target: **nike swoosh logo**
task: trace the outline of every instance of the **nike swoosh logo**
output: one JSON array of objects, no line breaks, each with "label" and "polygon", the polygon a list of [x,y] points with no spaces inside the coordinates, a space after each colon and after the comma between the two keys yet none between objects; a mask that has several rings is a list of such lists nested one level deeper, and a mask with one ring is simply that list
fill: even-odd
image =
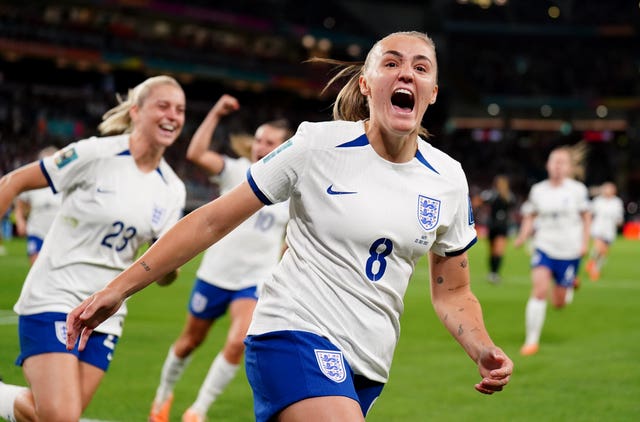
[{"label": "nike swoosh logo", "polygon": [[326,193],[327,192],[330,195],[343,195],[356,194],[359,192],[351,191],[337,191],[333,190],[333,184],[331,184],[327,189]]},{"label": "nike swoosh logo", "polygon": [[98,193],[103,193],[107,194],[111,193],[115,193],[115,191],[113,190],[106,189],[98,187],[97,190]]}]

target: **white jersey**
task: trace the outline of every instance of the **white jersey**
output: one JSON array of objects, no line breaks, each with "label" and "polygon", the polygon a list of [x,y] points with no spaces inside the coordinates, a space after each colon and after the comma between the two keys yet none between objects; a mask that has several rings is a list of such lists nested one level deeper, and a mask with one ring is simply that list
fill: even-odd
[{"label": "white jersey", "polygon": [[[270,276],[272,271],[279,261],[283,243],[286,224],[289,218],[288,201],[263,208],[244,222],[218,242],[207,249],[202,260],[197,272],[197,277],[208,283],[227,290],[239,290],[253,286],[261,286]],[[220,174],[209,178],[212,182],[219,185],[221,194],[225,193],[246,180],[247,171],[252,163],[246,158],[235,159],[226,156],[224,170]]]},{"label": "white jersey", "polygon": [[589,211],[588,191],[585,185],[578,181],[566,178],[558,187],[553,185],[547,180],[534,184],[531,189],[527,201],[522,205],[521,212],[525,215],[535,214],[535,228],[533,246],[554,259],[570,260],[580,258],[583,243],[584,229],[581,213]]},{"label": "white jersey", "polygon": [[591,236],[598,238],[610,243],[615,240],[617,233],[617,227],[623,223],[624,219],[624,207],[621,199],[615,196],[611,197],[597,196],[592,202],[592,212],[594,216],[591,227]]},{"label": "white jersey", "polygon": [[[53,190],[63,195],[62,205],[45,240],[39,256],[29,273],[14,309],[18,314],[27,315],[45,312],[69,312],[83,300],[103,287],[133,262],[140,247],[161,236],[182,216],[186,198],[186,191],[183,183],[163,159],[155,171],[142,173],[129,153],[129,134],[114,137],[94,138],[73,143],[56,154],[41,160],[40,165]],[[120,336],[126,309],[124,304],[119,311],[95,330]]]},{"label": "white jersey", "polygon": [[418,150],[414,159],[405,163],[393,163],[385,160],[373,150],[365,134],[363,122],[334,121],[321,123],[302,123],[293,138],[251,167],[249,181],[257,196],[265,203],[278,202],[290,198],[290,219],[287,229],[287,239],[289,246],[273,276],[264,286],[248,334],[258,334],[280,330],[296,330],[312,332],[327,338],[340,349],[355,372],[375,381],[386,382],[400,331],[400,317],[404,310],[403,297],[417,261],[431,250],[440,256],[461,254],[477,240],[469,201],[467,181],[459,163],[422,140],[418,140]]},{"label": "white jersey", "polygon": [[54,194],[50,188],[43,188],[23,192],[17,198],[29,205],[29,213],[27,218],[26,231],[28,236],[34,236],[43,239],[47,233],[61,205],[62,195]]}]

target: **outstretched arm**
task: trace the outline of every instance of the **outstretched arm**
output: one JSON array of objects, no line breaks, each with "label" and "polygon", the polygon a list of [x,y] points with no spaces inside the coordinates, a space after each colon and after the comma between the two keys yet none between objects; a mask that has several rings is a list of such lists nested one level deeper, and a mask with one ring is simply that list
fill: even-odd
[{"label": "outstretched arm", "polygon": [[493,343],[485,327],[480,304],[470,288],[470,277],[466,253],[452,257],[443,257],[430,253],[429,257],[431,277],[431,295],[434,308],[438,316],[448,330],[464,349],[473,361],[477,363],[482,380],[474,387],[478,391],[487,395],[501,390],[509,382],[513,367],[513,363],[505,353]]},{"label": "outstretched arm", "polygon": [[534,214],[525,214],[522,219],[519,231],[517,236],[514,242],[514,246],[518,247],[522,246],[533,233],[533,224],[535,216]]},{"label": "outstretched arm", "polygon": [[39,162],[34,162],[17,169],[3,176],[0,180],[0,216],[4,214],[17,196],[21,192],[38,188],[42,188],[48,186],[47,181],[39,166]]},{"label": "outstretched arm", "polygon": [[186,158],[208,172],[209,174],[216,175],[220,173],[224,167],[224,159],[222,155],[209,149],[212,137],[221,118],[239,109],[239,104],[237,99],[224,93],[210,110],[194,134],[187,149]]},{"label": "outstretched arm", "polygon": [[226,194],[192,212],[180,220],[166,233],[162,236],[136,261],[101,290],[93,294],[68,314],[67,321],[67,349],[72,350],[78,337],[80,337],[79,349],[83,350],[89,336],[95,327],[117,311],[125,299],[179,267],[216,242],[261,208],[262,204],[246,181]]}]

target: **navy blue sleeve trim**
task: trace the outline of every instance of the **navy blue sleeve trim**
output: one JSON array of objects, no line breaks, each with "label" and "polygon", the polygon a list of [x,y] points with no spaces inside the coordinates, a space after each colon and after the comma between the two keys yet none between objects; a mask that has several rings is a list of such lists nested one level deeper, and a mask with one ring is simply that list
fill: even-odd
[{"label": "navy blue sleeve trim", "polygon": [[478,241],[476,236],[467,246],[460,250],[455,251],[451,252],[447,252],[446,251],[445,256],[449,257],[458,256],[464,253],[465,252]]},{"label": "navy blue sleeve trim", "polygon": [[261,192],[251,174],[251,169],[247,169],[247,180],[251,188],[260,201],[264,203],[266,205],[272,205],[273,203]]},{"label": "navy blue sleeve trim", "polygon": [[40,160],[40,164],[39,162],[40,168],[41,170],[46,179],[48,184],[52,190],[54,194],[57,194],[58,193],[43,163],[43,160]]}]

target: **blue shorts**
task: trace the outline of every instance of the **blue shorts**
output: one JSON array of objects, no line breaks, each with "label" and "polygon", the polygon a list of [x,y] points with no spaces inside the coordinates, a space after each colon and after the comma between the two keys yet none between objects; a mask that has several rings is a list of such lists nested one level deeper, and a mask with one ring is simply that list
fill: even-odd
[{"label": "blue shorts", "polygon": [[257,422],[268,422],[281,411],[292,404],[307,398],[327,396],[343,396],[351,398],[360,404],[364,417],[377,397],[381,394],[384,384],[370,380],[359,375],[355,375],[339,349],[325,338],[312,333],[300,331],[277,331],[260,335],[248,336],[245,340],[246,349],[245,354],[247,376],[253,391],[254,401],[254,410]]},{"label": "blue shorts", "polygon": [[87,363],[97,367],[106,372],[111,362],[116,345],[118,341],[118,336],[96,332],[92,333],[84,350],[80,353],[76,347],[69,352],[66,348],[66,313],[48,312],[33,315],[19,316],[18,325],[20,348],[21,352],[16,361],[16,365],[21,366],[28,357],[46,353],[69,353],[77,357],[79,361]]},{"label": "blue shorts", "polygon": [[551,272],[557,285],[567,288],[572,287],[579,268],[580,258],[567,260],[557,259],[551,258],[539,249],[536,249],[531,260],[531,266],[534,267],[542,266],[548,268]]},{"label": "blue shorts", "polygon": [[34,255],[39,253],[42,248],[43,243],[43,239],[37,236],[29,235],[27,237],[27,255],[30,257]]},{"label": "blue shorts", "polygon": [[257,287],[253,286],[240,290],[229,290],[220,288],[212,285],[198,278],[197,278],[194,285],[189,302],[189,312],[195,317],[207,320],[213,320],[218,318],[224,314],[231,302],[240,299],[247,298],[257,300]]}]

